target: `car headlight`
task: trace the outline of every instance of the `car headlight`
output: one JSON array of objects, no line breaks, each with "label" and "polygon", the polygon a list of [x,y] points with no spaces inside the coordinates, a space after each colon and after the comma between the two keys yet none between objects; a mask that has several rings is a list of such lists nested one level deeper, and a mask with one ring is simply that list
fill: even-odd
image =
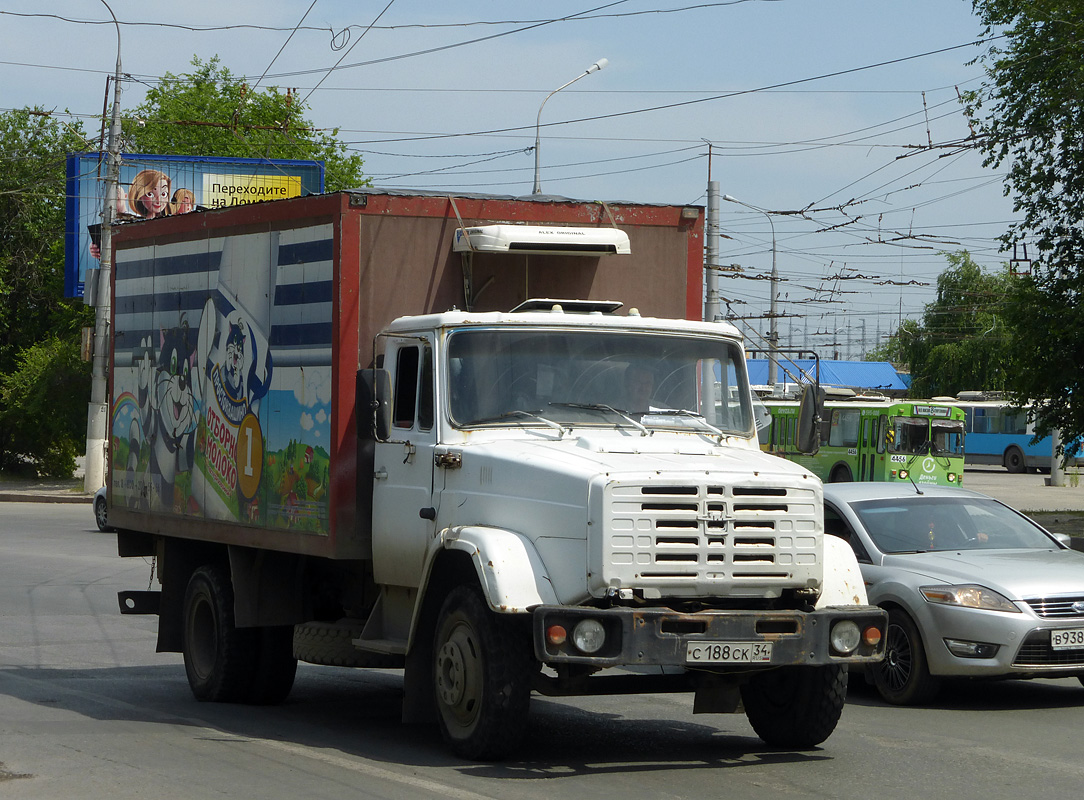
[{"label": "car headlight", "polygon": [[977,585],[942,585],[920,587],[919,591],[928,602],[972,608],[1017,613],[1021,613],[1017,606],[1001,594],[990,589]]}]

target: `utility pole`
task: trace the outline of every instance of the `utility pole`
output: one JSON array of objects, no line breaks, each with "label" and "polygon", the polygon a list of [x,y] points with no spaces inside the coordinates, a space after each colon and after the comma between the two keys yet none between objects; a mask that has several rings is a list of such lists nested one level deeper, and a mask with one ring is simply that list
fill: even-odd
[{"label": "utility pole", "polygon": [[778,348],[779,344],[777,307],[778,297],[777,241],[772,214],[764,209],[748,204],[729,195],[724,195],[722,199],[743,206],[766,216],[770,225],[772,236],[772,262],[770,280],[769,329],[768,337],[769,347],[768,380],[772,394],[776,395],[776,388],[778,368]]},{"label": "utility pole", "polygon": [[[709,179],[708,186],[705,233],[705,279],[706,289],[703,320],[714,321],[721,315],[719,288],[719,265],[718,260],[719,232],[719,212],[720,190],[719,183]],[[709,174],[710,172],[710,155],[709,157]]]},{"label": "utility pole", "polygon": [[119,105],[121,89],[121,40],[119,23],[105,0],[101,0],[113,18],[117,33],[117,51],[112,112],[107,145],[107,168],[105,205],[102,216],[100,266],[95,295],[96,316],[93,342],[91,395],[88,411],[84,488],[88,492],[93,492],[105,485],[108,416],[107,377],[111,310],[112,226],[116,210],[119,178],[120,157],[119,153],[120,139]]}]

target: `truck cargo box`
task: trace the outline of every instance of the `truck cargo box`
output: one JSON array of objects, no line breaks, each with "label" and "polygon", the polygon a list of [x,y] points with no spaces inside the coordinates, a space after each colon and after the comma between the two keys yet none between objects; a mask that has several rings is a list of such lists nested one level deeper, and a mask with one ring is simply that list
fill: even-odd
[{"label": "truck cargo box", "polygon": [[621,301],[646,315],[698,319],[702,302],[703,213],[700,207],[571,201],[547,197],[520,198],[356,190],[175,216],[118,227],[114,236],[110,449],[111,522],[121,529],[341,559],[368,558],[367,501],[372,475],[360,475],[355,414],[356,371],[373,365],[374,337],[394,318],[457,309],[472,311],[509,310],[533,296]]}]

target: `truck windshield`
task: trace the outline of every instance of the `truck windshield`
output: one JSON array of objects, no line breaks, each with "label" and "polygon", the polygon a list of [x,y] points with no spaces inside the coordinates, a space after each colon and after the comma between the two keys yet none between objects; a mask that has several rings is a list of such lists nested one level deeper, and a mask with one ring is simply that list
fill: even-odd
[{"label": "truck windshield", "polygon": [[533,414],[567,427],[627,427],[639,430],[671,429],[715,431],[752,437],[754,428],[743,354],[737,343],[727,339],[626,331],[485,328],[454,331],[448,342],[448,371],[451,420],[457,427],[546,425]]}]

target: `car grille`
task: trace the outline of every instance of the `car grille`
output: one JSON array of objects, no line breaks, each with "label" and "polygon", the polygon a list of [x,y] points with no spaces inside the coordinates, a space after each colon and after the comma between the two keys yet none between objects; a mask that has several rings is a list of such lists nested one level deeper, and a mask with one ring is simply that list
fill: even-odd
[{"label": "car grille", "polygon": [[666,595],[777,596],[780,588],[815,586],[821,575],[817,529],[817,506],[815,490],[794,487],[619,483],[608,486],[607,496],[609,529],[603,556],[603,575],[606,587],[627,588],[655,587]]},{"label": "car grille", "polygon": [[1050,634],[1049,630],[1032,631],[1025,639],[1014,659],[1013,666],[1020,668],[1084,667],[1084,649],[1074,650],[1053,650],[1050,645]]},{"label": "car grille", "polygon": [[[1025,599],[1024,602],[1039,616],[1045,618],[1084,618],[1084,596],[1074,596],[1070,597],[1060,597]],[[1082,604],[1078,609],[1074,609],[1073,604]]]}]

